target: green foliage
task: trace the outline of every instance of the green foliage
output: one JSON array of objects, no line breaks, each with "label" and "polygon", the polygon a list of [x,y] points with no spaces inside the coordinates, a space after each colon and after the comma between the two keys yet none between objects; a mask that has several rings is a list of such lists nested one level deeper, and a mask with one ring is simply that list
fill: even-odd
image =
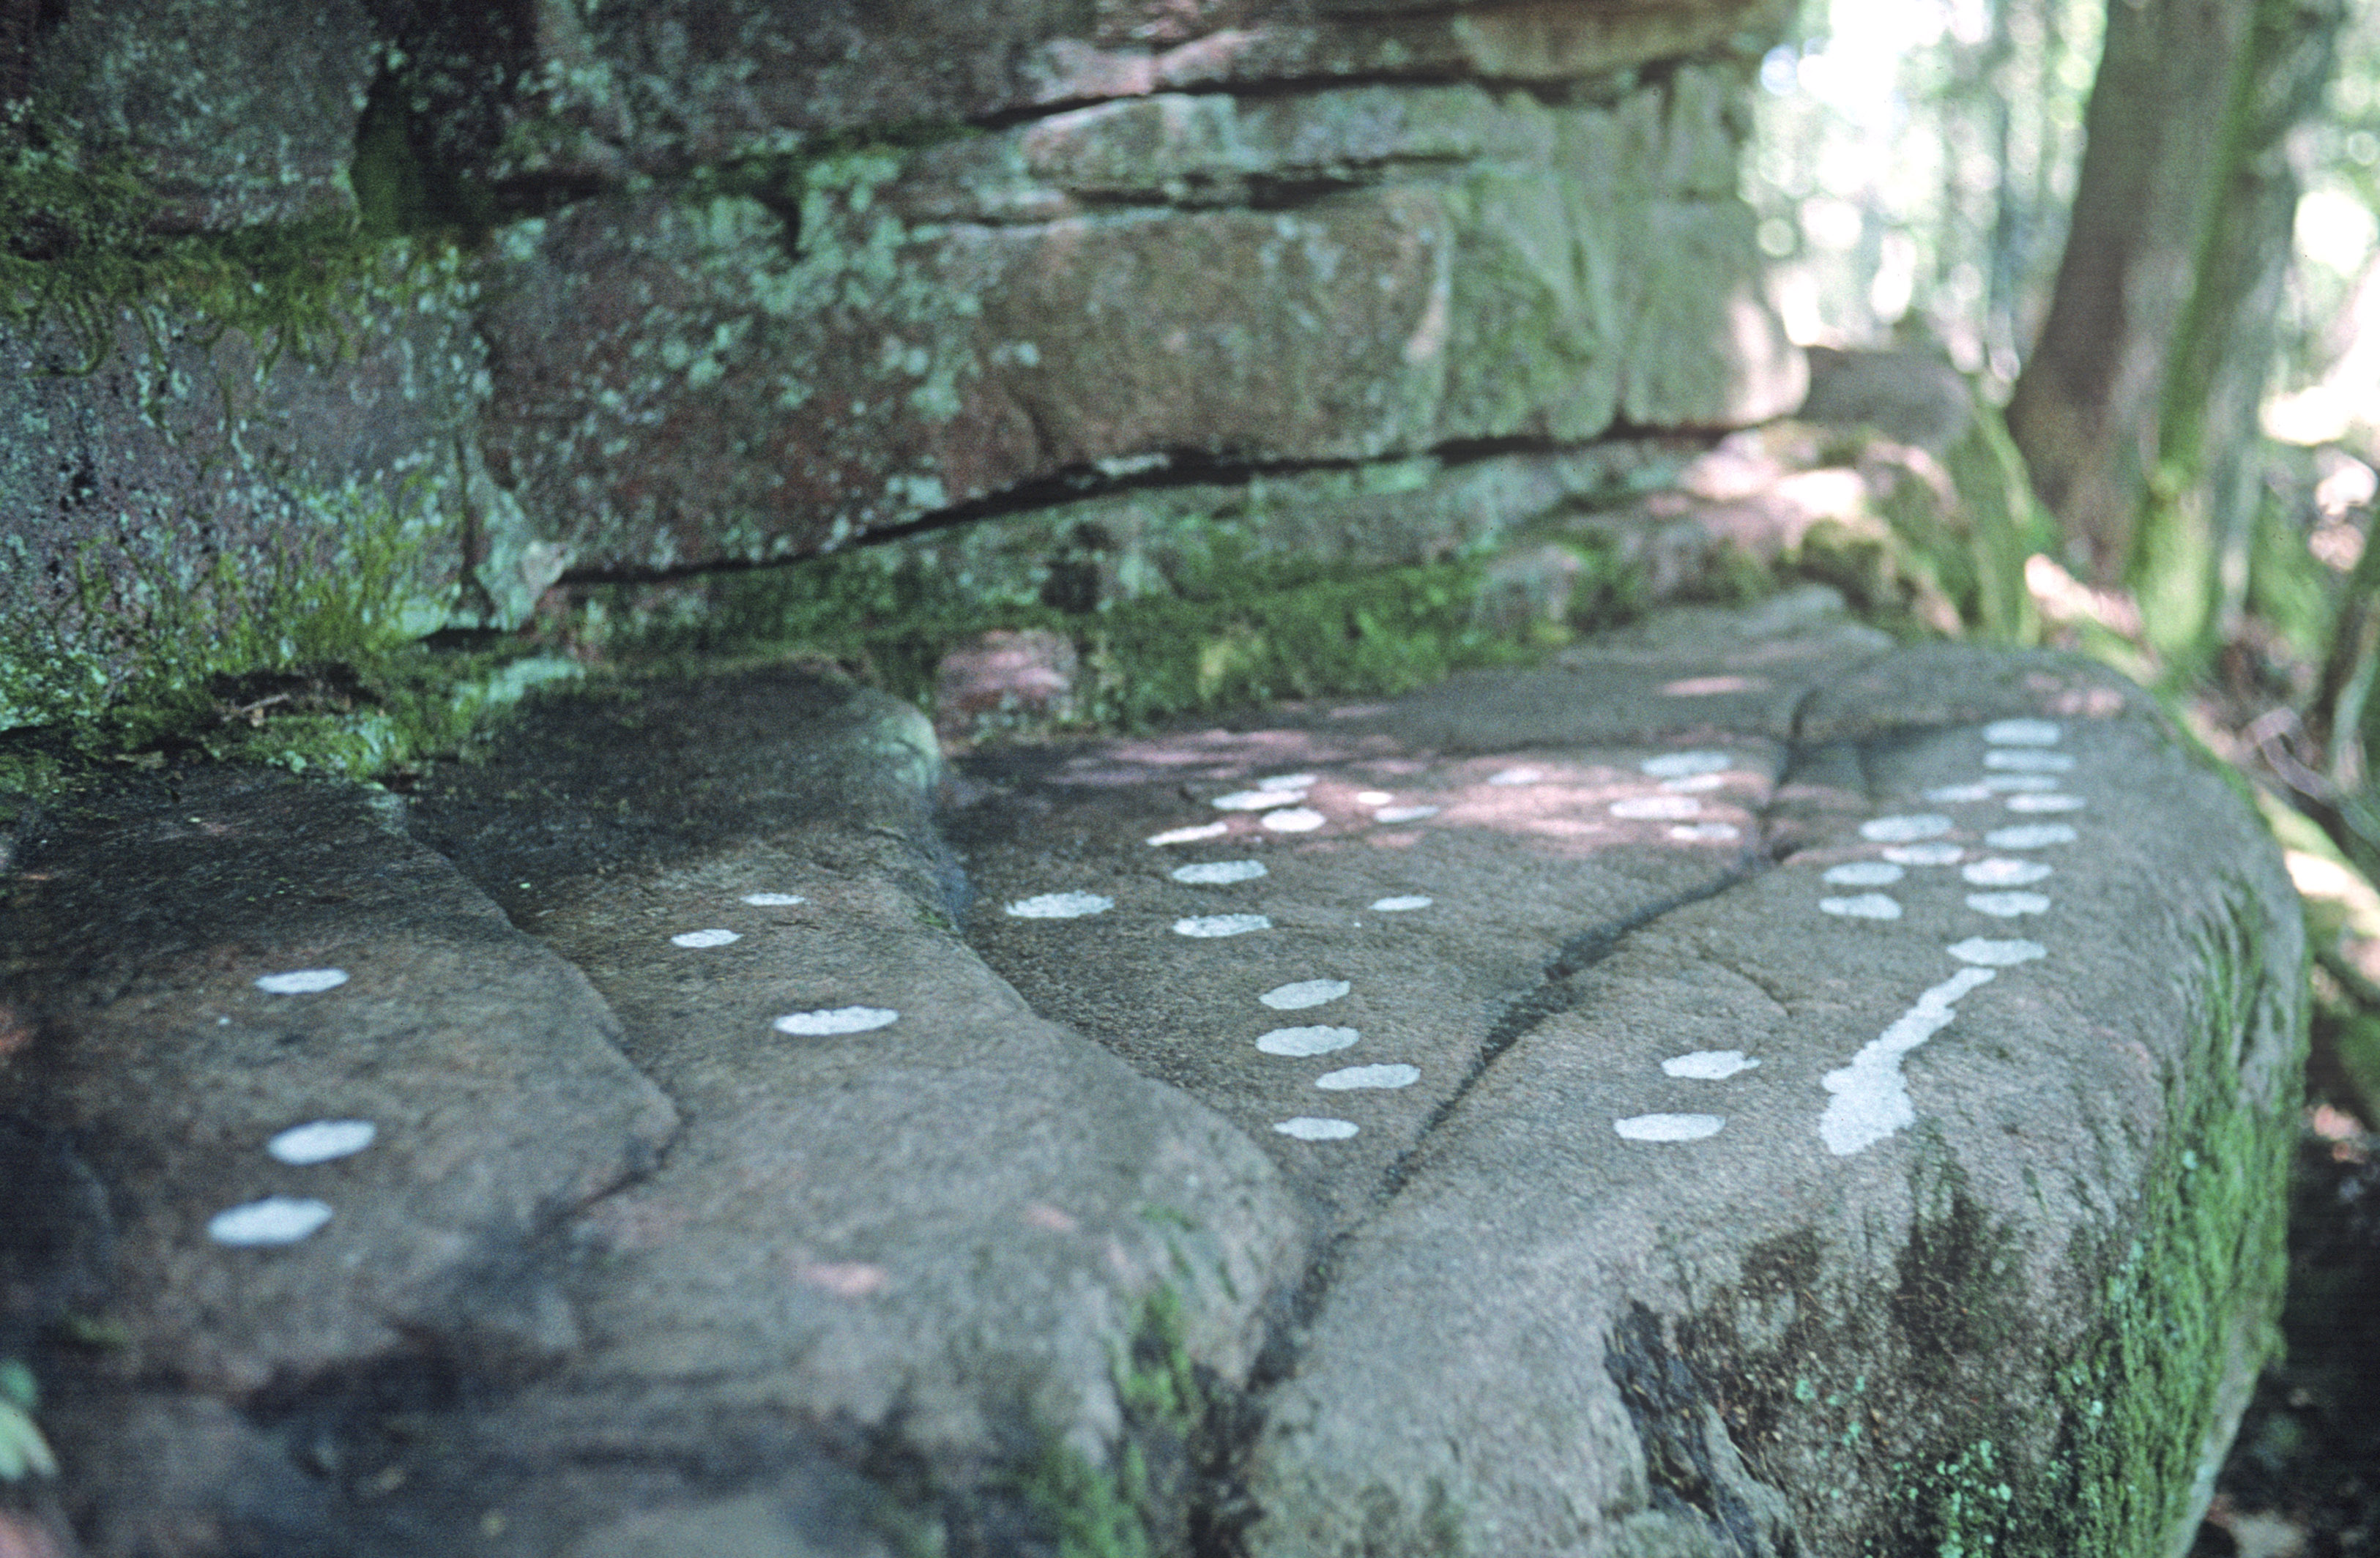
[{"label": "green foliage", "polygon": [[14,1482],[31,1475],[46,1478],[57,1475],[58,1466],[52,1452],[30,1417],[38,1402],[38,1388],[30,1370],[18,1359],[0,1359],[0,1482]]}]

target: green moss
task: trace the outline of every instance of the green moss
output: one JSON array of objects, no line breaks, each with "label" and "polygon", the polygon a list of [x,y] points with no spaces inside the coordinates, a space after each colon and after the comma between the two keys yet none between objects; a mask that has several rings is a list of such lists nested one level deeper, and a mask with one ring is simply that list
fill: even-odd
[{"label": "green moss", "polygon": [[0,1483],[18,1481],[28,1476],[55,1477],[59,1468],[53,1454],[30,1416],[38,1404],[38,1388],[31,1371],[18,1359],[0,1358]]},{"label": "green moss", "polygon": [[1018,1485],[1026,1500],[1049,1524],[1060,1558],[1148,1558],[1173,1548],[1152,1534],[1178,1524],[1179,1510],[1161,1506],[1180,1503],[1186,1489],[1161,1487],[1165,1479],[1152,1470],[1152,1453],[1169,1463],[1182,1463],[1203,1429],[1212,1406],[1182,1342],[1180,1296],[1172,1286],[1161,1284],[1145,1298],[1130,1342],[1115,1348],[1111,1373],[1125,1419],[1125,1431],[1107,1467],[1095,1467],[1081,1452],[1053,1434]]}]

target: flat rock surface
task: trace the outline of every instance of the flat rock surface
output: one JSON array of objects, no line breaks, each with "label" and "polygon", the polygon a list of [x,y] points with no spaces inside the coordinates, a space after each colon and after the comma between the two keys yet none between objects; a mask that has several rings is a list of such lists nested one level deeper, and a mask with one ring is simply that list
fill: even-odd
[{"label": "flat rock surface", "polygon": [[1745,612],[1672,612],[1528,670],[1478,674],[1391,703],[1331,703],[1087,744],[988,749],[946,768],[917,711],[795,666],[757,666],[544,696],[481,762],[432,771],[406,803],[255,777],[187,778],[22,830],[0,1057],[0,1150],[41,1189],[0,1293],[35,1349],[79,1538],[91,1552],[639,1553],[1149,1552],[1746,1554],[1964,1550],[2152,1554],[2187,1537],[2266,1343],[2300,1033],[2298,914],[2252,815],[2179,745],[2141,692],[2075,658],[1891,642],[1833,616],[1822,593]]}]

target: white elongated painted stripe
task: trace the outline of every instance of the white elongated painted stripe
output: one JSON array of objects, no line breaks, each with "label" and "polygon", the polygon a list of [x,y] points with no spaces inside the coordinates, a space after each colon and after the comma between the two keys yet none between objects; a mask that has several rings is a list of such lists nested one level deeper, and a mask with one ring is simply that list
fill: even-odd
[{"label": "white elongated painted stripe", "polygon": [[1376,807],[1388,805],[1393,803],[1395,798],[1391,792],[1374,791],[1357,791],[1354,798],[1356,803],[1366,806]]},{"label": "white elongated painted stripe", "polygon": [[1382,807],[1375,813],[1376,820],[1384,823],[1398,823],[1418,820],[1438,815],[1442,808],[1433,804],[1406,804]]},{"label": "white elongated painted stripe", "polygon": [[1342,1119],[1310,1117],[1297,1117],[1275,1123],[1272,1128],[1275,1132],[1298,1140],[1312,1141],[1344,1140],[1357,1135],[1359,1127],[1354,1122]]},{"label": "white elongated painted stripe", "polygon": [[775,1019],[771,1025],[778,1033],[808,1036],[832,1035],[866,1032],[888,1026],[900,1019],[898,1010],[862,1006],[787,1013]]},{"label": "white elongated painted stripe", "polygon": [[1862,837],[1875,842],[1901,843],[1934,838],[1951,830],[1953,824],[1950,818],[1935,814],[1916,814],[1876,817],[1862,824],[1859,830]]},{"label": "white elongated painted stripe", "polygon": [[2057,744],[2062,735],[2061,727],[2055,722],[2033,719],[2010,719],[1993,722],[1985,727],[1983,733],[1985,741],[1992,744],[2026,746],[2047,746]]},{"label": "white elongated painted stripe", "polygon": [[1962,962],[1991,968],[2005,967],[2044,958],[2047,949],[2039,943],[2025,939],[1991,939],[1981,937],[1972,937],[1949,947],[1946,950]]},{"label": "white elongated painted stripe", "polygon": [[1360,1032],[1354,1028],[1316,1025],[1274,1029],[1259,1036],[1255,1042],[1258,1050],[1269,1055],[1305,1057],[1335,1052],[1352,1046],[1361,1039]]},{"label": "white elongated painted stripe", "polygon": [[265,1151],[277,1161],[299,1166],[336,1160],[366,1150],[377,1135],[377,1126],[371,1121],[357,1119],[317,1120],[282,1130],[268,1141]]},{"label": "white elongated painted stripe", "polygon": [[742,939],[740,933],[722,928],[707,928],[673,935],[670,938],[673,945],[686,948],[707,948],[728,945]]},{"label": "white elongated painted stripe", "polygon": [[1221,836],[1228,830],[1228,824],[1220,821],[1208,824],[1185,827],[1169,830],[1149,837],[1144,841],[1152,846],[1167,846],[1196,841]]},{"label": "white elongated painted stripe", "polygon": [[1011,902],[1004,906],[1004,912],[1011,917],[1029,919],[1067,919],[1095,915],[1111,909],[1115,903],[1111,898],[1085,891],[1065,891],[1039,895]]},{"label": "white elongated painted stripe", "polygon": [[1272,776],[1257,779],[1256,789],[1266,791],[1302,791],[1309,789],[1317,782],[1318,777],[1309,772]]},{"label": "white elongated painted stripe", "polygon": [[1957,1000],[1997,976],[1994,969],[1971,967],[1923,993],[1916,1003],[1853,1057],[1847,1066],[1828,1073],[1821,1081],[1831,1096],[1817,1127],[1830,1153],[1840,1156],[1857,1153],[1914,1122],[1915,1115],[1900,1068],[1902,1057],[1953,1021]]},{"label": "white elongated painted stripe", "polygon": [[1877,920],[1896,920],[1902,916],[1902,906],[1889,896],[1878,892],[1843,897],[1829,897],[1821,900],[1819,906],[1823,912],[1836,916]]},{"label": "white elongated painted stripe", "polygon": [[1991,775],[1984,782],[1984,786],[1989,792],[2001,793],[2023,791],[2047,791],[2056,790],[2061,781],[2053,775],[2028,773],[2010,773]]},{"label": "white elongated painted stripe", "polygon": [[1670,779],[1716,774],[1729,768],[1733,761],[1728,753],[1713,750],[1694,750],[1663,755],[1643,760],[1639,765],[1641,771],[1657,778]]},{"label": "white elongated painted stripe", "polygon": [[1327,1091],[1390,1090],[1405,1088],[1418,1081],[1421,1072],[1416,1067],[1401,1062],[1352,1067],[1328,1072],[1315,1080],[1315,1087]]},{"label": "white elongated painted stripe", "polygon": [[2021,793],[2010,796],[2007,803],[2008,809],[2013,812],[2036,814],[2070,812],[2084,808],[2088,802],[2082,797],[2068,794]]},{"label": "white elongated painted stripe", "polygon": [[781,907],[797,905],[808,900],[801,895],[779,892],[762,891],[744,895],[741,901],[748,905],[762,907]]},{"label": "white elongated painted stripe", "polygon": [[1997,917],[2009,918],[2046,912],[2051,901],[2046,895],[2027,890],[1969,894],[1965,900],[1970,909]]},{"label": "white elongated painted stripe", "polygon": [[1987,769],[2055,773],[2072,771],[2078,760],[2071,755],[2037,748],[1997,748],[1985,753],[1983,761]]},{"label": "white elongated painted stripe", "polygon": [[1435,900],[1427,896],[1406,895],[1381,898],[1371,902],[1369,909],[1381,912],[1402,912],[1429,908]]},{"label": "white elongated painted stripe", "polygon": [[1502,770],[1489,777],[1487,782],[1491,785],[1501,786],[1518,786],[1534,784],[1541,781],[1545,777],[1541,769],[1529,767],[1517,767]]},{"label": "white elongated painted stripe", "polygon": [[1305,1008],[1336,1000],[1348,995],[1353,987],[1346,980],[1317,979],[1283,984],[1260,995],[1258,1000],[1268,1008],[1283,1010]]},{"label": "white elongated painted stripe", "polygon": [[1965,783],[1934,788],[1924,791],[1924,799],[1934,803],[1968,803],[1991,799],[1995,792],[1986,783]]},{"label": "white elongated painted stripe", "polygon": [[1689,841],[1724,841],[1737,839],[1741,835],[1741,828],[1733,824],[1722,822],[1706,822],[1674,826],[1668,831],[1672,839]]},{"label": "white elongated painted stripe", "polygon": [[1659,787],[1665,792],[1682,793],[1705,792],[1722,787],[1726,781],[1725,774],[1698,774],[1662,780]]},{"label": "white elongated painted stripe", "polygon": [[1704,1140],[1718,1133],[1724,1127],[1724,1117],[1701,1114],[1649,1114],[1614,1120],[1614,1129],[1617,1134],[1626,1140],[1653,1142],[1674,1142]]},{"label": "white elongated painted stripe", "polygon": [[1841,864],[1826,870],[1822,879],[1829,884],[1842,886],[1877,887],[1889,885],[1901,879],[1906,874],[1902,865],[1884,861],[1854,861]]},{"label": "white elongated painted stripe", "polygon": [[1324,826],[1326,819],[1322,814],[1307,808],[1298,808],[1269,812],[1261,816],[1261,826],[1269,830],[1287,833],[1297,833],[1316,830]]},{"label": "white elongated painted stripe", "polygon": [[1961,874],[1967,882],[1977,886],[1999,888],[2026,886],[2046,878],[2054,873],[2055,868],[2045,863],[2002,857],[1990,857],[1963,866]]},{"label": "white elongated painted stripe", "polygon": [[1667,1058],[1661,1062],[1661,1069],[1670,1077],[1694,1080],[1721,1081],[1759,1066],[1761,1062],[1740,1050],[1699,1051]]},{"label": "white elongated painted stripe", "polygon": [[1305,798],[1305,791],[1300,789],[1272,790],[1257,789],[1232,792],[1213,799],[1210,803],[1217,809],[1231,811],[1257,811],[1295,804]]},{"label": "white elongated painted stripe", "polygon": [[1262,877],[1268,874],[1268,867],[1262,863],[1252,859],[1196,864],[1176,868],[1169,875],[1176,881],[1195,885],[1225,885]]},{"label": "white elongated painted stripe", "polygon": [[1192,938],[1212,938],[1232,936],[1271,928],[1272,923],[1268,916],[1250,913],[1188,917],[1177,920],[1172,927],[1176,934]]},{"label": "white elongated painted stripe", "polygon": [[346,984],[350,976],[344,971],[334,967],[294,971],[258,977],[254,982],[256,987],[267,993],[281,995],[295,995],[324,992]]},{"label": "white elongated painted stripe", "polygon": [[1884,859],[1891,863],[1911,866],[1935,866],[1954,864],[1961,860],[1966,852],[1961,846],[1942,842],[1925,842],[1888,847],[1880,851]]},{"label": "white elongated painted stripe", "polygon": [[1610,803],[1609,810],[1612,816],[1632,820],[1680,820],[1699,815],[1703,803],[1690,796],[1655,794],[1626,798]]},{"label": "white elongated painted stripe", "polygon": [[217,1243],[233,1247],[271,1247],[297,1243],[316,1232],[334,1217],[333,1208],[319,1200],[274,1196],[236,1206],[216,1214],[207,1224],[208,1237]]},{"label": "white elongated painted stripe", "polygon": [[2075,841],[2079,836],[2072,825],[2059,823],[2012,826],[1989,832],[1985,835],[1985,842],[1997,849],[2026,850]]}]

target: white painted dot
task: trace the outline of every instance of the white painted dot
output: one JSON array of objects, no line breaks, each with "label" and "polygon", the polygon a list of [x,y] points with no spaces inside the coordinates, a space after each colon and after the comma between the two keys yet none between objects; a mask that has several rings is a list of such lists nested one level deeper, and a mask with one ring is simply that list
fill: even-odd
[{"label": "white painted dot", "polygon": [[1261,819],[1261,826],[1269,830],[1287,833],[1299,833],[1316,830],[1324,826],[1326,819],[1322,814],[1307,808],[1298,808],[1267,813]]},{"label": "white painted dot", "polygon": [[1665,792],[1682,793],[1706,792],[1722,787],[1726,782],[1727,776],[1720,774],[1706,774],[1663,780],[1658,788]]},{"label": "white painted dot", "polygon": [[1859,830],[1862,837],[1873,841],[1894,843],[1908,842],[1933,838],[1951,830],[1953,824],[1949,818],[1933,813],[1876,817],[1862,824]]},{"label": "white painted dot", "polygon": [[808,901],[801,895],[763,891],[744,895],[741,901],[748,905],[762,907],[783,907],[796,905]]},{"label": "white painted dot", "polygon": [[1258,996],[1259,1001],[1268,1008],[1283,1010],[1306,1008],[1339,999],[1349,994],[1352,988],[1350,982],[1342,980],[1318,979],[1286,984]]},{"label": "white painted dot", "polygon": [[1725,1124],[1723,1117],[1696,1114],[1652,1114],[1619,1119],[1614,1122],[1615,1132],[1626,1140],[1658,1142],[1689,1141],[1706,1139],[1718,1133]]},{"label": "white painted dot", "polygon": [[1167,846],[1196,841],[1221,836],[1228,830],[1228,823],[1220,822],[1175,828],[1148,838],[1145,842],[1152,846]]},{"label": "white painted dot", "polygon": [[1540,782],[1545,777],[1542,770],[1533,767],[1518,767],[1502,770],[1489,777],[1486,783],[1498,786],[1524,786]]},{"label": "white painted dot", "polygon": [[1011,902],[1004,906],[1004,912],[1011,917],[1032,919],[1067,919],[1095,915],[1111,909],[1115,903],[1111,898],[1084,891],[1067,891],[1039,895]]},{"label": "white painted dot", "polygon": [[1294,804],[1305,800],[1305,791],[1301,790],[1265,790],[1257,789],[1232,792],[1214,798],[1210,803],[1216,808],[1230,811],[1258,811]]},{"label": "white painted dot", "polygon": [[1395,798],[1392,793],[1379,791],[1365,791],[1356,792],[1354,798],[1356,803],[1363,805],[1374,807],[1384,806],[1392,803]]},{"label": "white painted dot", "polygon": [[2068,812],[2082,809],[2087,804],[2085,798],[2068,794],[2022,793],[2010,796],[2007,803],[2008,809],[2014,812],[2034,814]]},{"label": "white painted dot", "polygon": [[1304,1057],[1336,1052],[1353,1045],[1360,1040],[1360,1032],[1354,1028],[1330,1026],[1303,1026],[1274,1029],[1261,1035],[1255,1041],[1257,1050],[1269,1055]]},{"label": "white painted dot", "polygon": [[1442,808],[1432,804],[1407,804],[1383,807],[1375,813],[1376,820],[1384,823],[1398,823],[1419,820],[1438,815]]},{"label": "white painted dot", "polygon": [[771,1025],[778,1032],[788,1034],[814,1036],[851,1033],[870,1031],[887,1026],[898,1021],[900,1014],[897,1010],[861,1006],[820,1009],[784,1014],[775,1019]]},{"label": "white painted dot", "polygon": [[1983,760],[1985,767],[1998,770],[2057,773],[2072,771],[2078,760],[2071,755],[2035,748],[2004,748],[1985,752]]},{"label": "white painted dot", "polygon": [[1761,1062],[1740,1050],[1699,1051],[1664,1059],[1660,1069],[1670,1077],[1694,1080],[1721,1081],[1759,1066]]},{"label": "white painted dot", "polygon": [[1888,847],[1880,851],[1886,861],[1908,866],[1933,866],[1955,864],[1963,857],[1965,851],[1961,846],[1941,842],[1926,842]]},{"label": "white painted dot", "polygon": [[1311,1141],[1345,1140],[1357,1134],[1359,1127],[1354,1122],[1342,1119],[1309,1117],[1298,1117],[1276,1123],[1272,1128],[1275,1132],[1296,1140]]},{"label": "white painted dot", "polygon": [[1976,886],[1997,888],[2022,887],[2042,880],[2053,874],[2055,868],[2044,863],[1999,857],[1991,857],[1970,864],[1961,869],[1961,876],[1966,881]]},{"label": "white painted dot", "polygon": [[2046,746],[2056,744],[2061,738],[2061,727],[2054,722],[2030,719],[2011,719],[1993,722],[1985,727],[1983,733],[1985,742],[1996,744],[2024,746]]},{"label": "white painted dot", "polygon": [[1830,884],[1843,886],[1878,887],[1893,884],[1905,876],[1905,869],[1898,864],[1882,861],[1853,861],[1836,865],[1823,873],[1823,880]]},{"label": "white painted dot", "polygon": [[217,1243],[234,1247],[267,1247],[292,1244],[311,1236],[334,1217],[333,1208],[319,1200],[273,1196],[228,1209],[214,1215],[207,1226],[208,1236]]},{"label": "white painted dot", "polygon": [[1737,839],[1741,835],[1741,830],[1736,825],[1720,822],[1707,822],[1696,824],[1674,826],[1668,832],[1672,839],[1688,841],[1724,841]]},{"label": "white painted dot", "polygon": [[2026,850],[2075,841],[2079,835],[2071,825],[2055,823],[2017,826],[1994,830],[1985,835],[1985,842],[1997,849]]},{"label": "white painted dot", "polygon": [[1328,1072],[1316,1079],[1315,1087],[1327,1091],[1389,1090],[1400,1089],[1412,1085],[1419,1080],[1420,1072],[1416,1067],[1400,1062],[1353,1067]]},{"label": "white painted dot", "polygon": [[1170,874],[1173,880],[1193,885],[1226,885],[1261,877],[1269,874],[1265,864],[1251,859],[1191,864],[1177,868]]},{"label": "white painted dot", "polygon": [[1610,803],[1609,810],[1613,816],[1632,820],[1679,820],[1698,815],[1702,809],[1701,802],[1690,796],[1657,794],[1626,798]]},{"label": "white painted dot", "polygon": [[1657,778],[1672,779],[1717,774],[1730,767],[1733,760],[1728,753],[1712,750],[1696,750],[1658,755],[1642,761],[1639,765],[1641,771]]},{"label": "white painted dot", "polygon": [[1267,777],[1257,780],[1257,790],[1267,791],[1303,791],[1312,788],[1318,777],[1310,773],[1298,773]]},{"label": "white painted dot", "polygon": [[1991,799],[1995,792],[1986,783],[1967,783],[1929,789],[1923,792],[1924,798],[1930,803],[1953,804],[1975,803]]},{"label": "white painted dot", "polygon": [[1965,901],[1972,910],[1997,917],[2010,918],[2046,912],[2051,901],[2046,895],[2025,891],[2007,891],[1968,895]]},{"label": "white painted dot", "polygon": [[1368,907],[1373,911],[1382,912],[1402,912],[1416,911],[1430,907],[1435,900],[1427,896],[1408,895],[1382,898],[1373,901]]},{"label": "white painted dot", "polygon": [[2061,781],[2053,776],[2043,774],[2011,773],[1992,775],[1983,781],[1983,786],[1988,792],[2000,793],[2025,791],[2046,791],[2056,790]]},{"label": "white painted dot", "polygon": [[1212,938],[1232,936],[1271,928],[1272,923],[1269,917],[1260,914],[1241,913],[1209,916],[1188,917],[1177,920],[1172,927],[1176,934],[1192,938]]},{"label": "white painted dot", "polygon": [[320,993],[343,985],[350,978],[346,971],[334,968],[322,968],[295,971],[261,976],[254,981],[256,987],[267,993],[284,995]]},{"label": "white painted dot", "polygon": [[740,933],[722,928],[708,928],[674,935],[670,938],[673,945],[686,948],[707,948],[729,945],[742,938]]},{"label": "white painted dot", "polygon": [[1946,948],[1951,955],[1963,962],[1991,968],[2007,967],[2045,957],[2046,949],[2039,943],[2023,939],[1995,940],[1980,937],[1972,937]]},{"label": "white painted dot", "polygon": [[331,1161],[361,1152],[372,1142],[378,1130],[373,1122],[357,1119],[319,1120],[285,1129],[267,1141],[266,1152],[277,1160],[286,1164],[303,1165]]},{"label": "white painted dot", "polygon": [[1885,921],[1900,919],[1902,913],[1902,906],[1889,896],[1878,892],[1844,897],[1823,898],[1818,905],[1824,912],[1838,916]]}]

